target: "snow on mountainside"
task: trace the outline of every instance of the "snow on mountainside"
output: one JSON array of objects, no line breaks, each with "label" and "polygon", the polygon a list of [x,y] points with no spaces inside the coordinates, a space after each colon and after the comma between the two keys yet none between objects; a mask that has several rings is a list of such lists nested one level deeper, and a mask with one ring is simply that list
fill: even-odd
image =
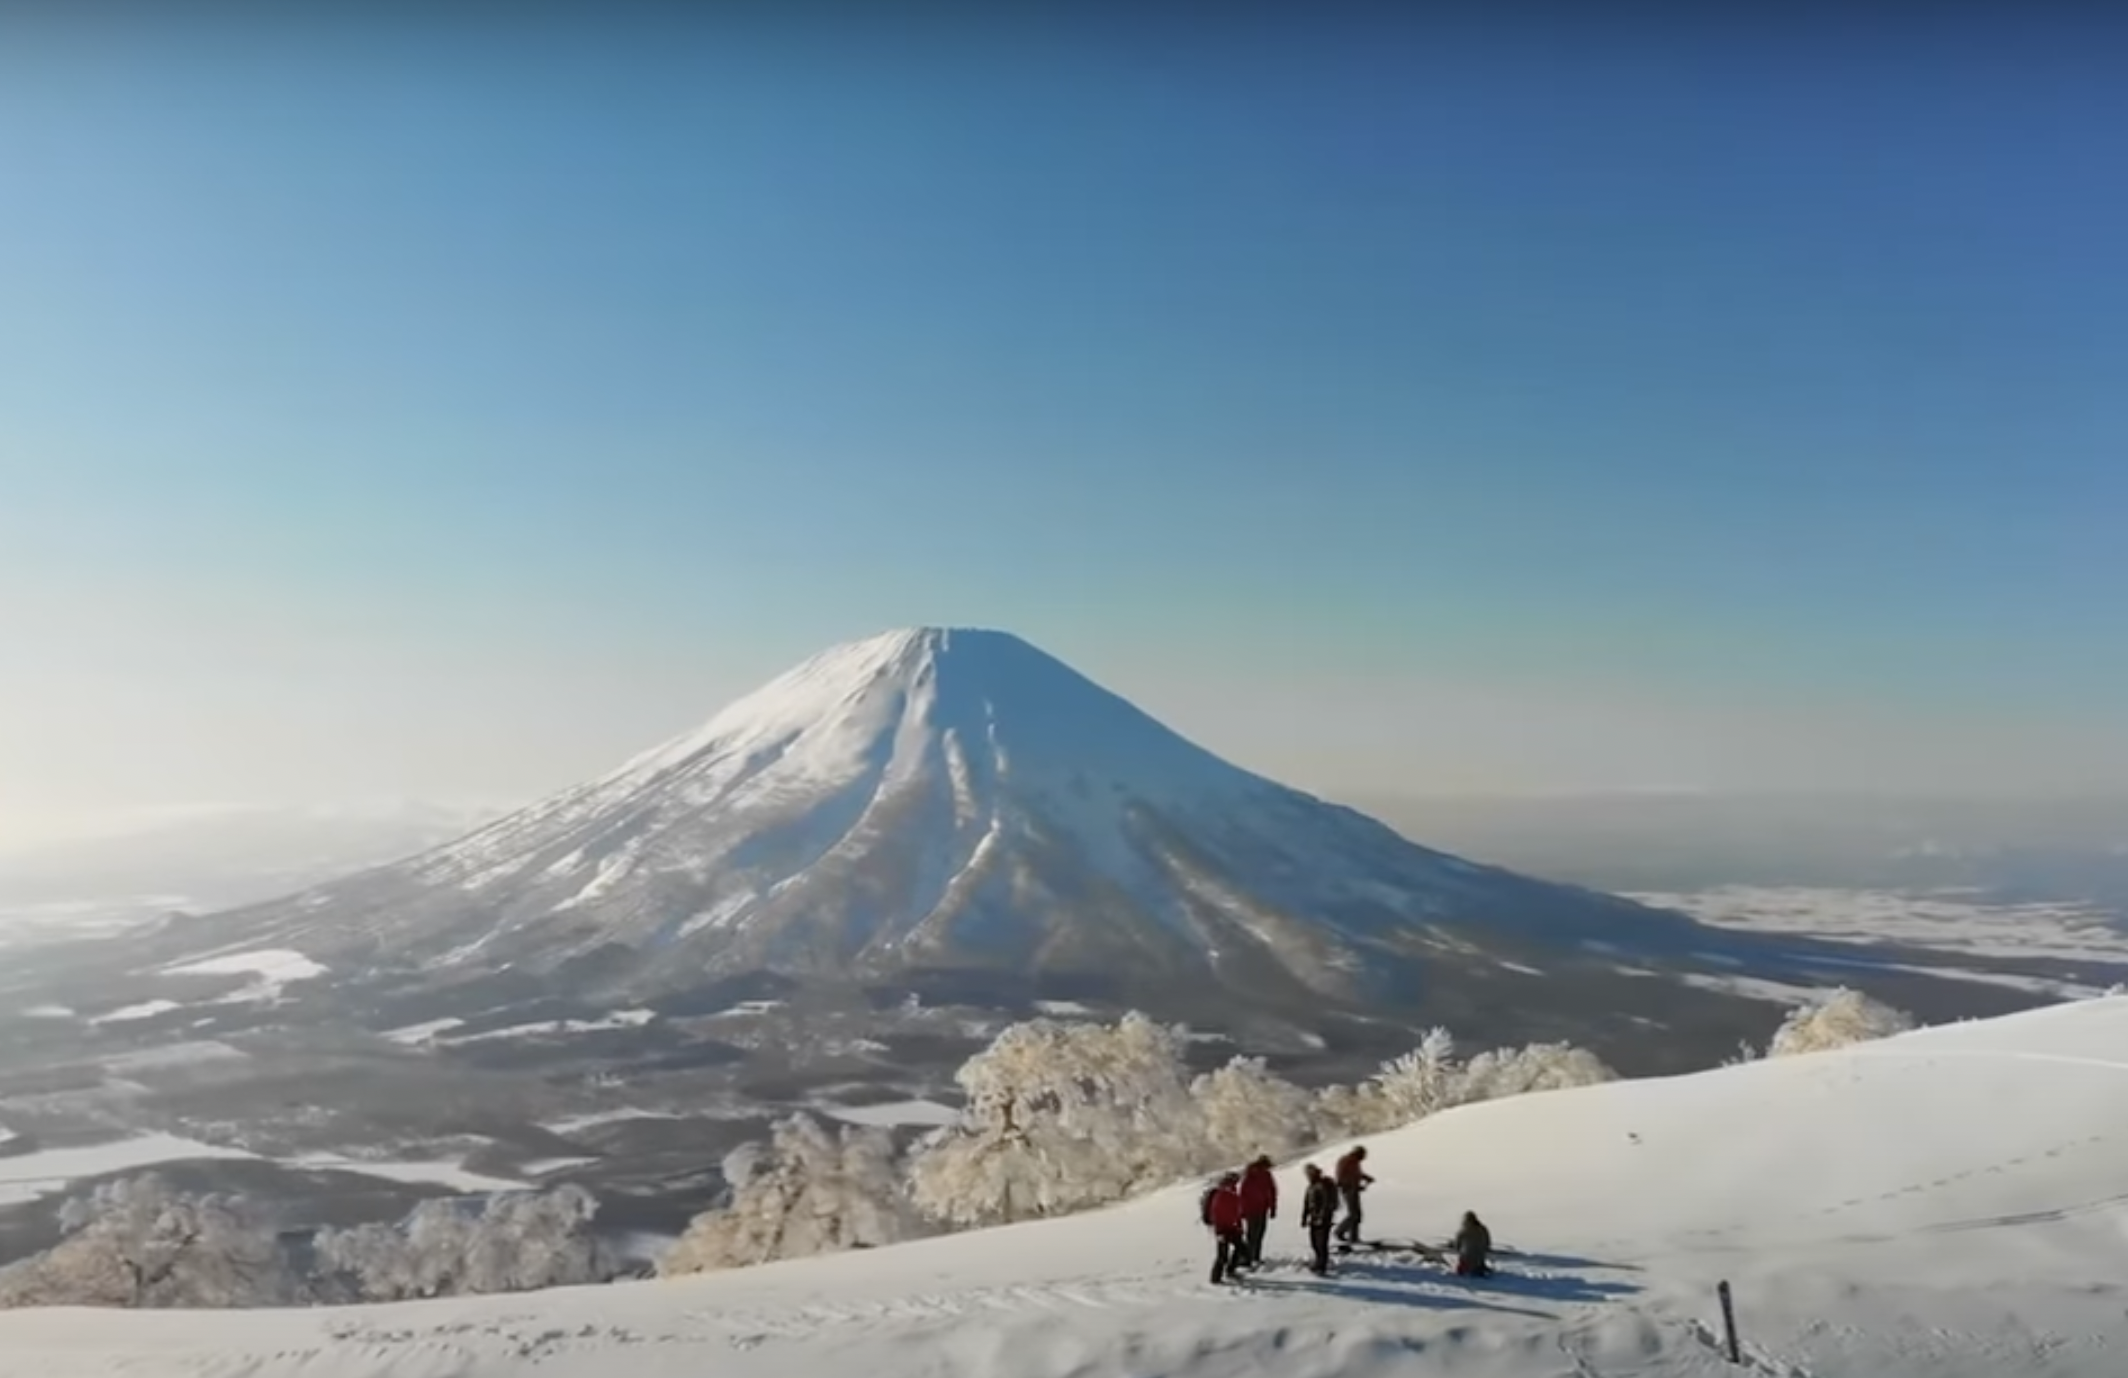
[{"label": "snow on mountainside", "polygon": [[1227,764],[1021,639],[995,631],[919,629],[830,648],[725,709],[699,730],[643,754],[605,777],[542,801],[425,855],[187,931],[186,941],[294,949],[342,971],[349,957],[432,972],[552,972],[574,961],[589,981],[638,994],[679,988],[706,975],[764,969],[814,974],[929,969],[1130,973],[1148,982],[1205,976],[1260,997],[1407,1004],[1428,961],[1575,953],[1585,939],[1642,955],[1774,946],[1624,901],[1482,867],[1415,845],[1374,820]]},{"label": "snow on mountainside", "polygon": [[[317,1378],[434,1374],[754,1378],[1217,1378],[1272,1373],[1300,1378],[1833,1378],[2115,1378],[2128,1362],[2119,1255],[2128,1213],[2117,1164],[2127,1135],[2128,997],[1932,1029],[1843,1050],[1676,1077],[1538,1094],[1454,1110],[1371,1143],[1370,1234],[1441,1239],[1464,1209],[1478,1209],[1507,1249],[1497,1278],[1463,1282],[1417,1264],[1356,1256],[1326,1280],[1278,1266],[1244,1289],[1212,1288],[1191,1184],[1089,1215],[690,1279],[365,1308],[239,1313],[0,1313],[0,1370],[56,1378],[297,1372]],[[1733,1283],[1743,1365],[1722,1356],[1715,1283]],[[1271,1227],[1273,1259],[1292,1259],[1301,1241],[1289,1209]]]}]

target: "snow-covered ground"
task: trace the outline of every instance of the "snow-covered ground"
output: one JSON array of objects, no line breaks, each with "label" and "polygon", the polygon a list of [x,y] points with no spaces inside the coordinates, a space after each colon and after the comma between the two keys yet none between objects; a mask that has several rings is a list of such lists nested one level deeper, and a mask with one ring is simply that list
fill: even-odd
[{"label": "snow-covered ground", "polygon": [[615,1107],[544,1122],[540,1127],[554,1133],[563,1135],[604,1125],[642,1119],[681,1119],[690,1117],[682,1112],[666,1109],[627,1107]]},{"label": "snow-covered ground", "polygon": [[252,974],[266,981],[281,983],[309,979],[326,974],[326,968],[295,951],[284,949],[267,949],[230,954],[166,968],[170,974]]},{"label": "snow-covered ground", "polygon": [[431,1043],[440,1035],[464,1024],[464,1019],[457,1017],[445,1017],[388,1031],[380,1036],[390,1041],[411,1045]]},{"label": "snow-covered ground", "polygon": [[159,1164],[183,1160],[224,1159],[254,1159],[256,1155],[168,1134],[156,1133],[89,1146],[51,1149],[0,1159],[0,1206],[17,1204],[60,1193],[76,1180],[149,1168]]},{"label": "snow-covered ground", "polygon": [[908,1126],[943,1126],[958,1123],[962,1113],[951,1107],[928,1101],[915,1100],[862,1106],[821,1106],[822,1112],[846,1123],[883,1127]]},{"label": "snow-covered ground", "polygon": [[[1241,1378],[1712,1378],[2115,1378],[2128,1370],[2128,1192],[2119,1167],[2128,1129],[2128,996],[1934,1029],[1840,1052],[1493,1102],[1454,1111],[1372,1143],[1369,1233],[1441,1238],[1466,1207],[1485,1213],[1508,1252],[1502,1277],[1463,1283],[1422,1267],[1361,1259],[1325,1281],[1282,1266],[1239,1291],[1211,1287],[1190,1184],[1106,1212],[681,1281],[375,1307],[233,1314],[21,1312],[0,1315],[0,1351],[15,1370],[48,1378],[283,1373],[329,1378],[398,1374],[684,1378],[919,1378]],[[1732,1282],[1746,1363],[1735,1368],[1718,1352],[1717,1282]],[[1299,1242],[1290,1207],[1274,1227],[1273,1255],[1290,1258]]]},{"label": "snow-covered ground", "polygon": [[150,1018],[182,1008],[180,1004],[164,999],[155,999],[118,1008],[92,1018],[89,1022],[93,1024],[118,1023]]},{"label": "snow-covered ground", "polygon": [[525,1190],[528,1183],[469,1171],[452,1160],[396,1161],[350,1157],[326,1153],[311,1153],[278,1160],[291,1168],[329,1169],[404,1183],[436,1185],[467,1193]]},{"label": "snow-covered ground", "polygon": [[[656,1012],[646,1009],[628,1009],[612,1012],[597,1020],[549,1020],[515,1025],[468,1035],[441,1037],[438,1031],[430,1031],[417,1041],[451,1044],[467,1044],[500,1039],[561,1035],[642,1027],[656,1019]],[[404,1029],[391,1035],[398,1041],[407,1041]]]}]

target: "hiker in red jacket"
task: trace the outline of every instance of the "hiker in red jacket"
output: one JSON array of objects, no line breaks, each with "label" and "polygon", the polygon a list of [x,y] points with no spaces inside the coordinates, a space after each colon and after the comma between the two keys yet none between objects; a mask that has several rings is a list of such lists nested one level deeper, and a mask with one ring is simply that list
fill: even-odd
[{"label": "hiker in red jacket", "polygon": [[1239,1186],[1246,1250],[1246,1266],[1257,1268],[1263,1265],[1262,1249],[1268,1221],[1276,1216],[1277,1186],[1269,1155],[1261,1155],[1244,1169]]},{"label": "hiker in red jacket", "polygon": [[1211,1191],[1206,1201],[1205,1217],[1216,1238],[1216,1250],[1210,1278],[1213,1284],[1226,1282],[1244,1262],[1247,1245],[1243,1230],[1244,1220],[1238,1173],[1227,1172]]},{"label": "hiker in red jacket", "polygon": [[1335,1179],[1345,1210],[1344,1218],[1337,1225],[1335,1236],[1339,1241],[1359,1244],[1362,1215],[1361,1194],[1374,1180],[1362,1167],[1368,1152],[1364,1146],[1357,1146],[1338,1159],[1335,1168]]}]

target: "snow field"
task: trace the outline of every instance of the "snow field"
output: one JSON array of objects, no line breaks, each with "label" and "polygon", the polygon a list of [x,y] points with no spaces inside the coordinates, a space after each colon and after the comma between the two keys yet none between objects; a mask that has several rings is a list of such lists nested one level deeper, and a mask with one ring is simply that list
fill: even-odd
[{"label": "snow field", "polygon": [[[235,1374],[628,1377],[1101,1378],[1683,1378],[1720,1374],[1760,1378],[2115,1378],[2128,1371],[2127,1184],[2119,1170],[2128,1117],[2128,998],[2110,998],[1904,1035],[1879,1043],[1672,1078],[1543,1093],[1461,1108],[1370,1142],[1369,1234],[1443,1238],[1466,1207],[1485,1215],[1510,1253],[1502,1278],[1464,1283],[1416,1266],[1359,1259],[1328,1280],[1276,1269],[1241,1290],[1209,1287],[1192,1182],[1113,1208],[1055,1220],[681,1280],[365,1308],[243,1313],[0,1314],[0,1374],[225,1378]],[[1714,1285],[1734,1283],[1747,1363],[1734,1368],[1719,1354]],[[1297,1171],[1286,1169],[1272,1255],[1295,1254]]]}]

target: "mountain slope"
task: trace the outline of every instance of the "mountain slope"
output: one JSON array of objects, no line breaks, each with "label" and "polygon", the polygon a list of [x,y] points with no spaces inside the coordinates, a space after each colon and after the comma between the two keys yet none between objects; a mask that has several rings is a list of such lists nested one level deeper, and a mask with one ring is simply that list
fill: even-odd
[{"label": "mountain slope", "polygon": [[[26,1373],[86,1378],[149,1370],[175,1378],[271,1371],[339,1378],[405,1373],[603,1375],[864,1378],[1225,1378],[1262,1372],[1310,1378],[1695,1378],[1742,1373],[1760,1378],[2003,1378],[2113,1378],[2128,1347],[2118,1262],[2124,1207],[2117,1164],[2128,1126],[2119,1050],[2128,1044],[2128,997],[1940,1028],[1839,1052],[1469,1106],[1373,1141],[1368,1219],[1382,1234],[1442,1238],[1466,1207],[1485,1214],[1508,1253],[1502,1277],[1478,1284],[1387,1261],[1356,1259],[1327,1281],[1276,1270],[1244,1292],[1210,1288],[1191,1184],[1091,1215],[687,1280],[380,1307],[234,1314],[27,1312],[0,1315],[0,1349]],[[1733,1282],[1745,1364],[1732,1367],[1718,1351],[1717,1279]],[[1273,1225],[1273,1257],[1297,1252],[1298,1230],[1286,1214]]]},{"label": "mountain slope", "polygon": [[682,988],[707,976],[757,970],[836,976],[931,970],[1078,973],[1160,986],[1203,980],[1256,998],[1402,1006],[1448,965],[1583,959],[1582,941],[1668,958],[1750,944],[1666,912],[1469,863],[1416,845],[1374,820],[1229,765],[1019,638],[992,631],[915,629],[830,648],[727,708],[698,730],[428,854],[186,931],[185,940],[294,948],[342,970],[350,960],[422,970],[439,979],[481,971],[568,972],[634,998]]}]

